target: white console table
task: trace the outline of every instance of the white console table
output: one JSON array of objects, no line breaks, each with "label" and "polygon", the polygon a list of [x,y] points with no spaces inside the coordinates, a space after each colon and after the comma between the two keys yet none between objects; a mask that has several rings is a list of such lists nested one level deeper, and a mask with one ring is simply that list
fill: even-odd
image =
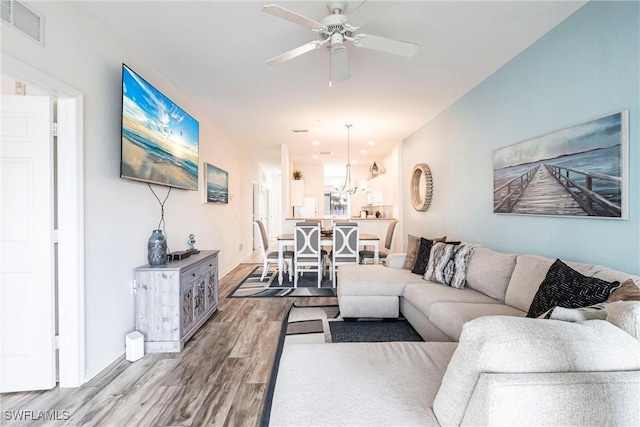
[{"label": "white console table", "polygon": [[172,261],[160,266],[146,265],[135,269],[135,326],[144,336],[145,353],[170,352],[180,352],[184,345],[218,308],[218,250],[200,252],[182,260]]}]

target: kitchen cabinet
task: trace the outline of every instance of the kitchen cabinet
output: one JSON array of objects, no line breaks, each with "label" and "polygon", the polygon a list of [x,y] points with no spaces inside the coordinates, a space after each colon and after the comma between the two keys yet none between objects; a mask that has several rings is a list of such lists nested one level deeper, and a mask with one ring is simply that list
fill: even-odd
[{"label": "kitchen cabinet", "polygon": [[367,197],[367,204],[372,206],[381,205],[394,205],[394,194],[393,194],[391,174],[384,174],[372,179],[368,183],[368,189],[369,193]]},{"label": "kitchen cabinet", "polygon": [[294,207],[299,207],[304,205],[304,180],[291,180],[291,205]]}]

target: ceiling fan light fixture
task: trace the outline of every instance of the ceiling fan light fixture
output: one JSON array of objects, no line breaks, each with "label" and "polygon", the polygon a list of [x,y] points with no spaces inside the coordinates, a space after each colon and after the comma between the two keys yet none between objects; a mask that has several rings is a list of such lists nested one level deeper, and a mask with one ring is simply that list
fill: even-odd
[{"label": "ceiling fan light fixture", "polygon": [[[396,40],[378,36],[365,34],[354,34],[359,28],[348,23],[348,16],[343,14],[347,7],[347,1],[331,0],[326,4],[330,14],[326,16],[319,22],[276,5],[268,5],[263,7],[263,11],[270,14],[307,28],[319,33],[321,40],[308,43],[277,56],[267,61],[267,64],[274,65],[287,61],[323,46],[325,43],[329,43],[330,59],[331,57],[329,86],[332,87],[332,79],[344,81],[351,77],[349,67],[345,42],[349,42],[357,48],[364,48],[409,57],[414,56],[419,48],[418,44]],[[363,0],[354,11],[359,9],[367,0]]]}]

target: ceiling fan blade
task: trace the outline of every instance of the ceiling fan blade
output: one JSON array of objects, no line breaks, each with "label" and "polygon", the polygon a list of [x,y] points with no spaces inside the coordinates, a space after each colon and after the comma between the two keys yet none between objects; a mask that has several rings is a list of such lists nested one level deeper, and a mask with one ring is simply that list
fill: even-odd
[{"label": "ceiling fan blade", "polygon": [[324,25],[316,21],[301,15],[289,10],[276,5],[265,5],[262,10],[262,11],[281,18],[316,31],[324,29],[325,27]]},{"label": "ceiling fan blade", "polygon": [[395,40],[383,37],[364,34],[358,34],[352,39],[355,46],[384,52],[409,57],[415,56],[420,45],[413,43]]},{"label": "ceiling fan blade", "polygon": [[276,65],[284,62],[294,58],[308,52],[316,49],[320,47],[326,43],[326,41],[313,41],[306,44],[293,49],[277,56],[265,62],[270,65]]},{"label": "ceiling fan blade", "polygon": [[332,48],[331,53],[331,79],[333,80],[344,81],[350,79],[350,70],[348,61],[347,50],[345,46],[341,46],[336,48]]}]

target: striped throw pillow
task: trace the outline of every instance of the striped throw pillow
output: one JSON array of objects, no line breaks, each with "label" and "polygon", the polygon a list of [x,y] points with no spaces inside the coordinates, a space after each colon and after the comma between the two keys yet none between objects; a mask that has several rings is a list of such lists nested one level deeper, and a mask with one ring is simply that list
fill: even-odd
[{"label": "striped throw pillow", "polygon": [[442,243],[434,243],[432,247],[427,269],[424,275],[424,279],[444,284],[456,288],[460,289],[464,288],[469,261],[474,247],[472,244],[466,244],[454,245]]}]

